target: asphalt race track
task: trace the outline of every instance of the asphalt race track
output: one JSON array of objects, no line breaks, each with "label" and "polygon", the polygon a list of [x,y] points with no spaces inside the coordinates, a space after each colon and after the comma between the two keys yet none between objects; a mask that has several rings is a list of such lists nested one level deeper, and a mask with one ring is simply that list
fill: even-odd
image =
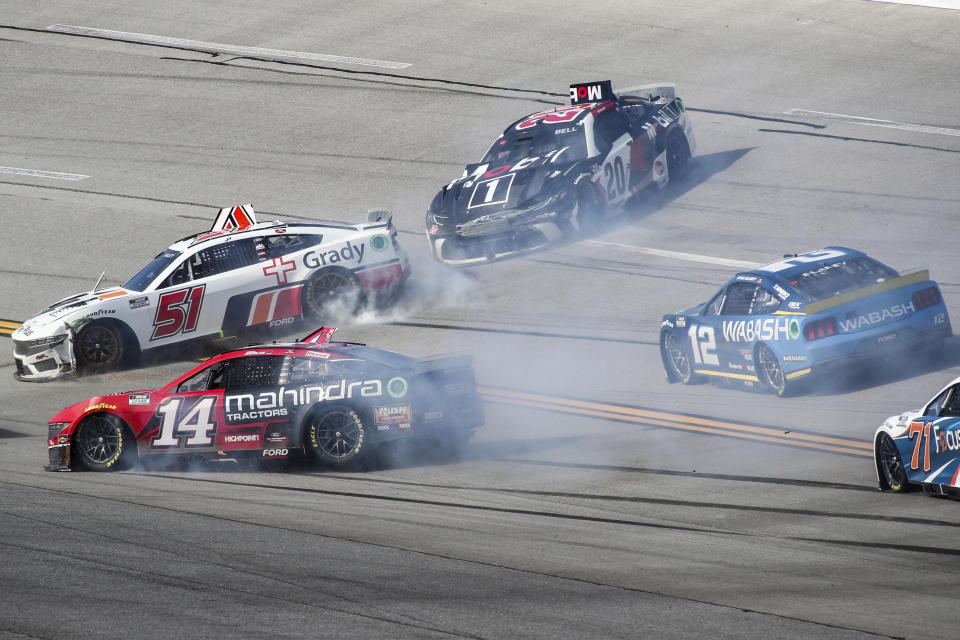
[{"label": "asphalt race track", "polygon": [[[144,368],[46,384],[15,383],[11,341],[0,337],[0,638],[765,638],[956,637],[960,572],[960,509],[955,501],[877,492],[868,441],[884,417],[921,404],[960,371],[960,338],[950,339],[940,361],[895,362],[793,399],[707,385],[685,387],[665,382],[656,345],[661,314],[705,300],[734,270],[729,261],[758,263],[832,243],[858,248],[901,270],[926,266],[941,286],[956,328],[960,322],[960,263],[954,258],[960,202],[959,11],[861,0],[761,2],[527,2],[74,2],[16,3],[6,0],[0,12],[0,319],[21,322],[58,298],[90,288],[105,269],[107,283],[119,284],[172,241],[208,227],[218,207],[251,201],[262,219],[360,221],[371,207],[391,208],[416,272],[400,308],[342,326],[338,336],[417,355],[469,350],[487,401],[487,421],[460,462],[401,451],[377,469],[346,473],[301,467],[250,473],[228,463],[114,474],[46,474],[46,422],[58,409],[98,393],[159,386],[192,364],[197,354],[161,359]],[[569,83],[608,79],[617,87],[672,80],[691,110],[698,146],[691,180],[645,199],[595,238],[458,273],[432,264],[423,232],[424,211],[437,188],[458,175],[512,119],[564,102]],[[54,24],[127,33],[81,32]]]}]

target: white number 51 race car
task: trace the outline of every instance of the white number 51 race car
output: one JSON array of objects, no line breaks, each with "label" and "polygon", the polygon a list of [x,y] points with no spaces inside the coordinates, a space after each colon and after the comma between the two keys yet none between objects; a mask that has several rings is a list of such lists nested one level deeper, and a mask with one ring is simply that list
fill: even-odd
[{"label": "white number 51 race car", "polygon": [[146,265],[122,287],[97,289],[61,300],[25,323],[13,333],[16,377],[21,380],[47,380],[84,370],[94,372],[110,369],[146,350],[203,337],[234,335],[250,327],[284,327],[302,317],[317,321],[339,310],[354,311],[363,303],[396,290],[410,274],[407,253],[399,246],[390,215],[381,210],[370,211],[368,223],[349,225],[269,222],[257,224],[251,205],[222,208],[211,230],[176,242]]}]

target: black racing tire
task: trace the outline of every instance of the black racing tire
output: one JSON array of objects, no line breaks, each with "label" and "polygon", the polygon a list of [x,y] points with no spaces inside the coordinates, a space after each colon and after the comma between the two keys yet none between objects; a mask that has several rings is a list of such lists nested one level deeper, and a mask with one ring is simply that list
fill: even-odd
[{"label": "black racing tire", "polygon": [[666,148],[666,158],[669,178],[671,182],[680,181],[686,178],[689,172],[689,162],[691,155],[689,145],[684,134],[678,129],[672,132],[667,139]]},{"label": "black racing tire", "polygon": [[337,267],[330,267],[317,272],[303,288],[302,301],[305,316],[312,320],[321,320],[336,319],[345,313],[354,314],[364,303],[364,290],[361,282],[353,273],[346,269]]},{"label": "black racing tire", "polygon": [[347,405],[334,405],[326,407],[321,406],[311,412],[304,424],[304,442],[307,450],[316,461],[326,466],[342,467],[359,462],[366,454],[369,447],[366,435],[366,427],[359,411]]},{"label": "black racing tire", "polygon": [[73,438],[73,454],[80,467],[89,471],[102,472],[129,468],[136,455],[136,447],[135,442],[126,425],[121,419],[111,414],[100,413],[87,416],[78,426]]},{"label": "black racing tire", "polygon": [[908,482],[906,470],[900,453],[892,439],[887,433],[881,433],[875,444],[875,460],[879,474],[880,489],[888,489],[895,492],[907,492],[912,490],[913,486]]},{"label": "black racing tire", "polygon": [[684,342],[676,337],[672,332],[666,331],[661,334],[660,346],[662,358],[668,382],[679,382],[689,385],[699,382],[699,377],[694,374],[692,358]]},{"label": "black racing tire", "polygon": [[104,322],[91,322],[80,329],[74,340],[74,351],[79,369],[91,373],[97,373],[117,368],[123,360],[125,351],[125,342],[122,330],[115,324]]},{"label": "black racing tire", "polygon": [[763,386],[770,390],[780,397],[787,397],[793,392],[794,386],[787,381],[782,365],[770,347],[764,343],[759,343],[756,348],[754,359],[756,366],[756,372],[760,382]]}]

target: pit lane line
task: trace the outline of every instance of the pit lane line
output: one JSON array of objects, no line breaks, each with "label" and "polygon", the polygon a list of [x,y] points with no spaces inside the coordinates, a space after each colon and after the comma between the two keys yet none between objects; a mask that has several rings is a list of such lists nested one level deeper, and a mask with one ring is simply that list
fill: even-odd
[{"label": "pit lane line", "polygon": [[34,177],[57,179],[76,181],[84,180],[91,177],[87,175],[37,170],[21,168],[0,166],[0,173],[29,176]]},{"label": "pit lane line", "polygon": [[554,412],[587,416],[645,426],[662,427],[677,430],[697,432],[782,445],[811,450],[863,457],[873,457],[872,442],[842,438],[807,431],[802,432],[724,421],[701,416],[679,414],[625,405],[586,401],[483,386],[478,386],[478,391],[485,402],[546,410]]},{"label": "pit lane line", "polygon": [[915,132],[954,136],[960,136],[960,129],[956,129],[908,123],[861,117],[857,116],[801,109],[789,109],[783,113],[789,115],[835,120],[857,124]]}]

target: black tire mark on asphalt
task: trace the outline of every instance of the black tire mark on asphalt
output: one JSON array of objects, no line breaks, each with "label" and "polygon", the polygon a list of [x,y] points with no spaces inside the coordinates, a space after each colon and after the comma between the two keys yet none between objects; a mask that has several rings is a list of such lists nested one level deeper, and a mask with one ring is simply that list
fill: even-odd
[{"label": "black tire mark on asphalt", "polygon": [[757,130],[766,133],[773,133],[809,136],[826,139],[860,142],[877,144],[937,151],[951,153],[960,153],[960,149],[951,149],[926,145],[875,139],[868,139],[864,138],[798,131],[777,129],[766,129],[762,128]]},{"label": "black tire mark on asphalt", "polygon": [[394,321],[383,324],[390,325],[419,328],[440,329],[446,330],[500,334],[575,340],[582,340],[586,341],[649,345],[658,345],[658,341],[651,341],[635,339],[616,338],[571,334],[567,334],[533,331],[491,328],[474,326],[419,322]]},{"label": "black tire mark on asphalt", "polygon": [[[312,472],[296,474],[320,478],[333,478],[355,482],[424,488],[433,488],[452,491],[501,493],[511,495],[516,495],[630,503],[635,504],[647,504],[721,510],[757,512],[829,518],[862,520],[914,525],[923,525],[960,528],[960,522],[878,514],[860,514],[791,508],[756,506],[728,503],[613,495],[502,488],[478,487],[354,477]],[[878,494],[878,489],[850,485],[841,488],[865,489]],[[705,477],[709,474],[690,473],[695,477]],[[497,461],[512,462],[509,458]],[[806,481],[794,481],[800,483]]]}]

